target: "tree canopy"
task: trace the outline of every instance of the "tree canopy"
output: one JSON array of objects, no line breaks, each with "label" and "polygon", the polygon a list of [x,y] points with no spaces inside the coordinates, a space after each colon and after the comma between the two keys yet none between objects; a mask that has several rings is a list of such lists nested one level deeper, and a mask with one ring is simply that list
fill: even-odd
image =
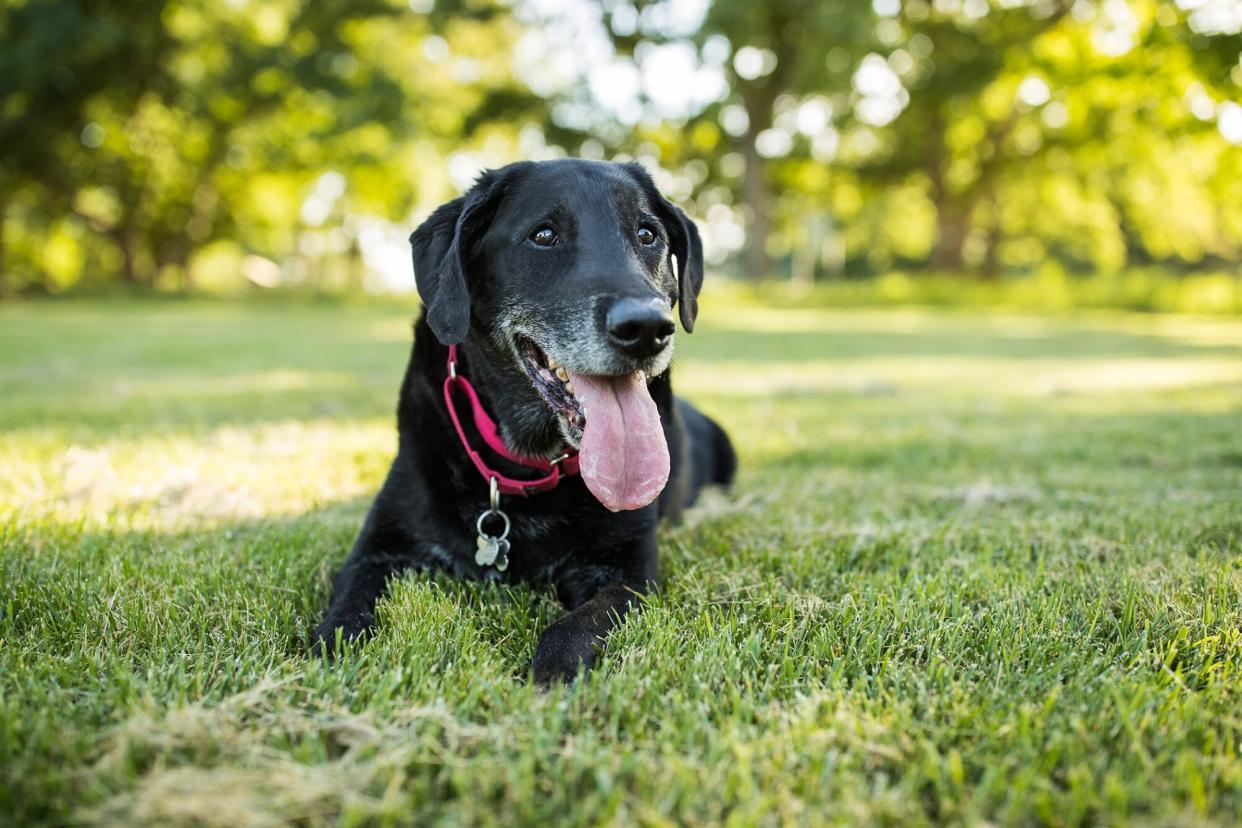
[{"label": "tree canopy", "polygon": [[180,0],[9,0],[0,17],[0,291],[63,290],[122,283],[172,289],[308,283],[319,287],[413,286],[396,273],[404,235],[421,215],[468,184],[483,166],[564,154],[641,160],[701,224],[713,263],[748,278],[810,279],[902,269],[958,272],[989,279],[1055,262],[1070,270],[1113,271],[1138,262],[1185,268],[1237,263],[1242,256],[1242,10],[1228,0],[876,0],[872,3],[716,0],[561,0],[557,3],[411,0],[279,0],[275,2]]}]

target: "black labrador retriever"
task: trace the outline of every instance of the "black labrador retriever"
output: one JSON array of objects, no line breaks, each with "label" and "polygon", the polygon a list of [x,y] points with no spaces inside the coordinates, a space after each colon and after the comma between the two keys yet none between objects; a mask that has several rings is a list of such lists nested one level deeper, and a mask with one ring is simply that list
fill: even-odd
[{"label": "black labrador retriever", "polygon": [[519,163],[484,173],[467,194],[438,208],[411,236],[416,283],[425,303],[398,401],[398,454],[347,562],[335,579],[333,602],[314,635],[315,647],[331,656],[338,644],[364,636],[373,624],[375,603],[392,575],[407,568],[440,569],[475,579],[552,582],[569,612],[541,634],[532,666],[540,685],[571,678],[592,665],[605,636],[653,585],[657,574],[657,519],[678,516],[706,484],[730,484],[736,467],[735,453],[722,428],[672,393],[669,368],[673,352],[675,304],[685,331],[692,331],[704,269],[699,232],[683,212],[663,198],[641,166],[574,160]]}]

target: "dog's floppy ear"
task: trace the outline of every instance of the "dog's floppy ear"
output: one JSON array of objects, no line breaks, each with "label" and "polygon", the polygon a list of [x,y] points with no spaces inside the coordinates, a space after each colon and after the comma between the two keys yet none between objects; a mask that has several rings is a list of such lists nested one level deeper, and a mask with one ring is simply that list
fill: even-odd
[{"label": "dog's floppy ear", "polygon": [[470,245],[477,231],[489,220],[499,198],[501,175],[489,170],[481,176],[472,189],[463,196],[441,206],[415,230],[410,239],[417,289],[427,308],[427,320],[436,337],[445,345],[460,343],[467,337],[470,324],[470,299],[466,277],[466,265]]},{"label": "dog's floppy ear", "polygon": [[638,163],[624,164],[628,172],[642,187],[661,221],[669,238],[670,252],[677,260],[676,271],[679,282],[679,314],[684,330],[692,333],[697,313],[697,301],[704,279],[704,263],[702,245],[696,225],[682,210],[675,206],[660,194],[647,172]]},{"label": "dog's floppy ear", "polygon": [[688,333],[693,331],[698,309],[697,301],[704,279],[704,263],[702,246],[696,224],[681,210],[662,198],[670,214],[667,218],[661,215],[669,234],[671,253],[677,256],[679,283],[679,314],[683,327]]}]

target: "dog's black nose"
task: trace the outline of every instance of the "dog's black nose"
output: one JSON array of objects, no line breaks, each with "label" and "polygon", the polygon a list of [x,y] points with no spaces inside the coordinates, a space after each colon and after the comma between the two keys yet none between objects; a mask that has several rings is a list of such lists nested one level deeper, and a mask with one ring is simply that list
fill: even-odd
[{"label": "dog's black nose", "polygon": [[642,299],[631,297],[622,297],[614,301],[608,309],[605,320],[608,335],[613,345],[627,355],[639,359],[650,357],[660,352],[668,343],[675,332],[675,328],[670,308],[658,299]]}]

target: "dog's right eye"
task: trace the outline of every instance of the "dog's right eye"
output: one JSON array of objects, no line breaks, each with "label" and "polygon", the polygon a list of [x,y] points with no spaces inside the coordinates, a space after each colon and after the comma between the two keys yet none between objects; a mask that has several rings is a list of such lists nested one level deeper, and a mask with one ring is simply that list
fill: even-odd
[{"label": "dog's right eye", "polygon": [[532,242],[538,246],[545,247],[551,247],[557,243],[558,237],[555,231],[551,227],[544,226],[538,228],[531,233],[529,237]]}]

